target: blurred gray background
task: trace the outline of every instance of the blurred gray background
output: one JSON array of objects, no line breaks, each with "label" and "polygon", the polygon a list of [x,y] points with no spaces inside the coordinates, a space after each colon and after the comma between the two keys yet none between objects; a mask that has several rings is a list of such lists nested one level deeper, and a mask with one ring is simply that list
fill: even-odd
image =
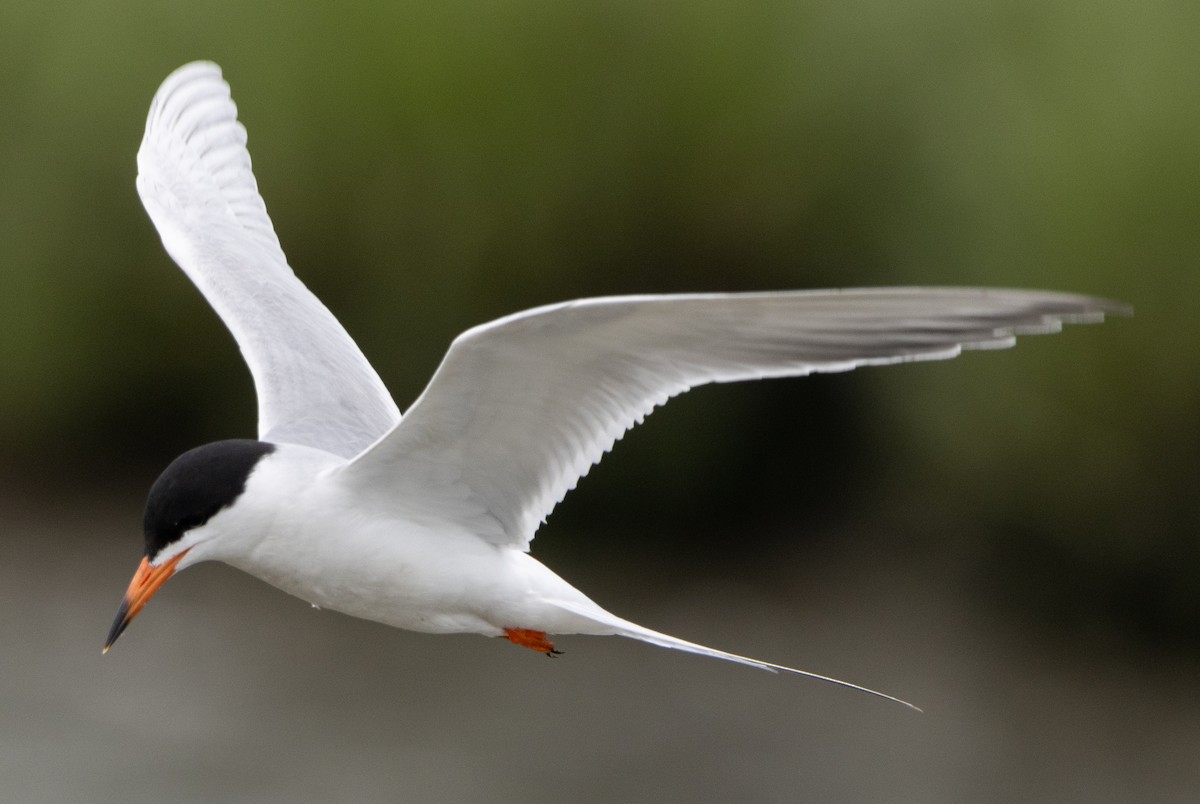
[{"label": "blurred gray background", "polygon": [[[1200,787],[1200,383],[1198,291],[1200,5],[1193,2],[634,2],[587,3],[15,2],[0,4],[0,355],[0,801],[23,801],[1191,801]],[[1138,315],[947,362],[700,390],[673,402],[628,436],[540,531],[534,553],[613,612],[682,637],[874,686],[924,706],[924,715],[841,689],[614,640],[563,637],[557,662],[494,640],[413,635],[317,610],[223,566],[202,566],[174,578],[108,657],[98,649],[140,554],[144,491],[173,456],[203,441],[254,434],[254,391],[231,338],[164,252],[134,193],[135,155],[151,94],[170,70],[196,57],[219,61],[235,89],[262,191],[293,267],[343,321],[404,407],[418,394],[454,335],[471,325],[535,305],[586,295],[936,283],[1023,286],[1088,292],[1133,303]]]}]

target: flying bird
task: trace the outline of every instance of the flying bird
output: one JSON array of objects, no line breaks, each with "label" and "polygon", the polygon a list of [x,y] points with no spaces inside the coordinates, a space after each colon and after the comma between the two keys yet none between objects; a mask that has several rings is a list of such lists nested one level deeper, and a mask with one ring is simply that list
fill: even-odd
[{"label": "flying bird", "polygon": [[861,366],[955,357],[962,349],[1009,347],[1017,334],[1055,332],[1063,322],[1096,322],[1128,308],[1106,300],[1052,292],[954,288],[897,288],[721,294],[645,295],[589,298],[526,310],[468,330],[455,339],[426,389],[403,415],[369,363],[334,316],[296,277],[285,258],[253,176],[245,132],[218,65],[198,61],[172,72],[153,97],[138,157],[138,193],[169,254],[195,284],[232,333],[251,371],[257,392],[258,438],[219,441],[189,450],[169,465],[149,491],[144,518],[145,551],[106,640],[105,653],[171,575],[200,561],[221,560],[317,606],[423,633],[480,633],[554,656],[553,634],[617,635],[687,652],[815,678],[907,703],[859,685],[687,642],[609,613],[529,554],[533,534],[557,504],[626,431],[673,396],[703,384],[841,371]]}]

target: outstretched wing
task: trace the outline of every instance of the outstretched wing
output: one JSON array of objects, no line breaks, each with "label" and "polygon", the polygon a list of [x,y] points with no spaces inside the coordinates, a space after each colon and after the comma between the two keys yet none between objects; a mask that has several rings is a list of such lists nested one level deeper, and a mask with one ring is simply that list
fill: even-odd
[{"label": "outstretched wing", "polygon": [[1129,309],[1106,300],[1049,292],[939,288],[910,288],[749,294],[643,296],[588,299],[530,310],[468,330],[456,339],[424,393],[389,434],[341,470],[343,480],[382,505],[402,505],[406,516],[457,524],[494,543],[527,548],[537,527],[575,484],[627,430],[673,396],[701,384],[847,370],[858,366],[955,357],[963,349],[1011,346],[1017,334],[1055,332],[1063,322],[1099,322],[1106,313],[1127,313]]},{"label": "outstretched wing", "polygon": [[252,172],[244,127],[238,122],[229,87],[216,64],[196,62],[176,70],[164,81],[153,99],[138,157],[137,190],[169,254],[200,290],[234,336],[253,376],[258,397],[259,439],[310,446],[348,457],[356,455],[395,425],[401,416],[382,382],[335,317],[295,276],[281,249]]}]

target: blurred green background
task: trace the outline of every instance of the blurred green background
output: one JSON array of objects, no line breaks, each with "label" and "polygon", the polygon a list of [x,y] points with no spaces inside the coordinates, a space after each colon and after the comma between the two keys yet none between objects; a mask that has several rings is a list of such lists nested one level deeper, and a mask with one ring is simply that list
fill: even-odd
[{"label": "blurred green background", "polygon": [[[1200,329],[1198,108],[1200,6],[1187,2],[948,2],[268,3],[17,2],[0,5],[0,486],[5,607],[0,798],[16,800],[300,800],[350,792],[360,800],[509,800],[520,795],[586,800],[801,799],[1054,800],[1194,795],[1200,734],[1200,492]],[[626,437],[543,527],[533,551],[613,611],[682,636],[882,687],[932,710],[921,722],[836,691],[602,641],[564,640],[569,656],[551,668],[477,639],[414,637],[308,609],[225,568],[182,575],[103,663],[97,647],[140,552],[140,502],[157,472],[184,448],[254,432],[254,392],[231,338],[163,250],[134,192],[135,156],[149,99],[169,70],[198,57],[221,63],[247,126],[258,181],[292,267],[341,319],[404,407],[419,393],[452,338],[468,326],[531,306],[586,295],[908,284],[1023,286],[1084,292],[1132,303],[1136,316],[954,361],[694,391]]]}]

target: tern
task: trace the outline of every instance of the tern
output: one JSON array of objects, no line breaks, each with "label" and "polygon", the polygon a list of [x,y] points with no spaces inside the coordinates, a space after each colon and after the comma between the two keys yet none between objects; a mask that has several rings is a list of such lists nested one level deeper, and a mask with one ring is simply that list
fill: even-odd
[{"label": "tern", "polygon": [[555,656],[551,634],[619,635],[651,644],[838,684],[912,706],[904,701],[848,682],[695,644],[641,626],[606,611],[528,553],[534,533],[556,505],[625,432],[674,395],[703,384],[849,370],[855,367],[954,357],[963,349],[1009,347],[1017,334],[1055,332],[1063,322],[1096,322],[1128,308],[1104,299],[1052,292],[961,288],[910,288],[624,296],[582,299],[524,311],[469,329],[454,340],[428,386],[403,416],[376,373],[335,317],[295,276],[282,251],[252,172],[245,130],[218,65],[196,61],[168,75],[153,99],[138,156],[137,190],[167,252],[195,284],[232,333],[249,367],[257,392],[258,438],[219,441],[189,450],[169,465],[149,491],[144,518],[145,554],[124,596],[103,649],[109,648],[170,576],[199,561],[223,561],[316,606],[418,632],[482,634]]}]

